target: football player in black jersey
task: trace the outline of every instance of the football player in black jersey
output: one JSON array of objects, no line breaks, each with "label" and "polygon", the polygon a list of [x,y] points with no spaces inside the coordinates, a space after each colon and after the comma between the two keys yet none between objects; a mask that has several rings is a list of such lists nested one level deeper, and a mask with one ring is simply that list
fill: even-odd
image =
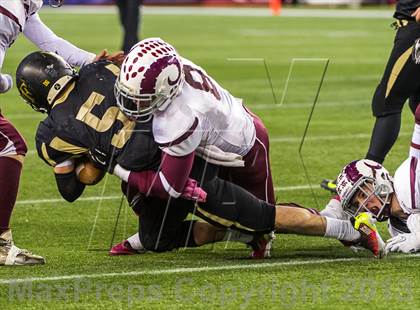
[{"label": "football player in black jersey", "polygon": [[[420,21],[420,0],[398,0],[393,17],[397,20],[392,25],[396,28],[396,33],[393,46],[384,72],[381,80],[377,87],[373,97],[371,105],[373,114],[376,118],[371,137],[370,145],[365,158],[375,161],[382,164],[386,156],[394,144],[399,134],[401,123],[401,113],[404,103],[408,100],[413,115],[420,100],[420,66],[416,64],[415,57],[415,41],[420,38],[420,24],[416,23],[416,18]],[[324,180],[320,186],[335,193],[336,183],[329,180]]]},{"label": "football player in black jersey", "polygon": [[[269,242],[260,236],[271,231],[330,237],[359,244],[369,249],[378,257],[382,252],[381,240],[375,229],[368,223],[358,231],[347,221],[320,216],[317,211],[300,207],[292,202],[273,205],[258,199],[242,188],[219,177],[218,167],[198,158],[194,162],[191,174],[179,198],[162,199],[153,192],[153,177],[159,173],[159,162],[164,160],[148,129],[149,124],[132,122],[120,112],[116,105],[113,92],[113,84],[119,69],[114,64],[104,61],[85,66],[78,74],[60,57],[51,53],[35,52],[26,57],[19,65],[16,75],[17,84],[21,95],[35,110],[48,113],[47,118],[40,123],[36,136],[36,143],[39,156],[48,164],[53,166],[59,191],[66,200],[73,201],[80,196],[84,188],[75,171],[75,158],[87,154],[101,169],[109,171],[125,179],[116,173],[117,167],[130,173],[123,190],[140,219],[139,239],[145,249],[155,251],[165,251],[185,246],[192,247],[229,238],[247,243],[253,246],[252,257],[262,258],[269,254]],[[196,214],[212,224],[185,220],[189,212]],[[227,227],[236,229],[233,239],[226,232]]]}]

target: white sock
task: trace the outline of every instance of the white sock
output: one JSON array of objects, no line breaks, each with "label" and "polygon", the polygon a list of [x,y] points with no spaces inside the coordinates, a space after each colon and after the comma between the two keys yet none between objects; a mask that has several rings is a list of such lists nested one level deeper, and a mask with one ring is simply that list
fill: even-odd
[{"label": "white sock", "polygon": [[230,229],[227,229],[226,233],[223,239],[223,241],[228,241],[246,243],[250,242],[254,239],[253,235],[242,233],[242,232]]},{"label": "white sock", "polygon": [[358,240],[361,236],[359,232],[354,228],[350,221],[342,220],[326,217],[325,218],[327,222],[325,236],[326,237],[334,238],[339,240],[348,241],[354,241]]},{"label": "white sock", "polygon": [[135,250],[143,250],[144,248],[140,241],[138,232],[135,234],[131,236],[132,237],[127,238],[127,240],[132,248]]}]

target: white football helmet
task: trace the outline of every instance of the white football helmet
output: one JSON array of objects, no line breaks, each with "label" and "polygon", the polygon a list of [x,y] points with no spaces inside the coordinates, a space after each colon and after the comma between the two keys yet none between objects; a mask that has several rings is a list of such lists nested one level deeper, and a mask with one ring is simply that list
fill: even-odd
[{"label": "white football helmet", "polygon": [[[337,192],[340,197],[343,209],[347,213],[351,216],[356,216],[362,212],[370,212],[379,221],[383,221],[389,217],[391,195],[394,191],[393,186],[393,178],[385,168],[380,164],[374,161],[366,159],[354,161],[346,165],[337,178]],[[367,208],[367,203],[372,196],[376,196],[382,204],[373,210]],[[363,202],[359,204],[352,199],[360,192],[363,193]]]},{"label": "white football helmet", "polygon": [[141,41],[132,47],[122,65],[119,76],[116,81],[114,90],[117,103],[120,108],[129,118],[134,119],[139,122],[145,122],[150,120],[154,112],[158,110],[163,111],[168,105],[180,92],[184,79],[184,73],[181,59],[174,47],[159,38],[149,38]]}]

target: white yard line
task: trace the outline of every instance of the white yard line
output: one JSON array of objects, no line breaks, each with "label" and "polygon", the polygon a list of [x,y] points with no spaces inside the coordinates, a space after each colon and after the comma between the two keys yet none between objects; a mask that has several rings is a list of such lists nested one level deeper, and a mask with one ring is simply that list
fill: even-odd
[{"label": "white yard line", "polygon": [[[40,282],[57,281],[83,279],[98,278],[121,277],[133,276],[156,275],[179,274],[205,272],[233,270],[249,270],[289,266],[295,266],[344,262],[362,261],[367,259],[353,257],[355,258],[318,259],[294,261],[267,263],[244,264],[238,265],[216,266],[182,268],[155,270],[134,271],[128,272],[105,273],[87,274],[80,274],[45,277],[40,277],[20,278],[0,280],[0,285],[8,285],[29,282]],[[414,257],[419,257],[420,254],[414,254],[412,255],[396,255],[392,257],[392,259]]]},{"label": "white yard line", "polygon": [[[24,200],[20,200],[15,203],[18,205],[30,205],[50,203],[61,203],[66,201],[61,198],[52,198],[50,199],[38,199]],[[304,190],[312,188],[317,189],[319,188],[319,184],[314,184],[310,185],[299,185],[295,186],[275,187],[274,190],[277,191],[292,191],[299,190],[303,189]],[[110,200],[117,200],[121,199],[121,196],[115,195],[109,196],[99,196],[83,197],[76,200],[79,202],[91,201]]]},{"label": "white yard line", "polygon": [[[54,203],[65,202],[65,200],[61,198],[52,198],[50,199],[41,199],[25,200],[21,200],[16,202],[17,205],[35,204]],[[90,201],[109,200],[114,200],[121,199],[121,196],[119,196],[115,195],[115,196],[102,196],[83,197],[76,200],[79,201]]]},{"label": "white yard line", "polygon": [[[239,7],[227,8],[197,7],[170,7],[160,6],[156,7],[150,6],[144,6],[142,12],[145,15],[183,15],[206,16],[212,16],[267,17],[272,17],[271,11],[267,8],[262,7],[260,8]],[[382,19],[392,19],[393,10],[374,10],[330,9],[304,9],[284,8],[281,13],[280,17],[300,17],[305,18],[309,17],[324,18],[348,18],[371,19],[375,18]],[[60,14],[64,13],[73,14],[117,14],[116,6],[87,6],[67,5],[57,10],[44,6],[41,12],[43,14]]]}]

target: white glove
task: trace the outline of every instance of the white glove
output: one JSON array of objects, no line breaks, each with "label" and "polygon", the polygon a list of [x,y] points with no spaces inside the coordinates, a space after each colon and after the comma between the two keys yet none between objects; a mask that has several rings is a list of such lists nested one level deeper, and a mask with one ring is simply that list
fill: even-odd
[{"label": "white glove", "polygon": [[414,214],[411,214],[407,219],[407,226],[411,233],[412,232],[420,232],[420,214],[416,214],[418,213]]},{"label": "white glove", "polygon": [[385,248],[385,252],[387,253],[392,252],[413,253],[417,252],[420,248],[420,232],[415,232],[413,233],[406,233],[400,234],[388,240],[387,241]]},{"label": "white glove", "polygon": [[13,86],[13,81],[12,77],[8,74],[0,74],[0,93],[5,93],[10,90]]}]

